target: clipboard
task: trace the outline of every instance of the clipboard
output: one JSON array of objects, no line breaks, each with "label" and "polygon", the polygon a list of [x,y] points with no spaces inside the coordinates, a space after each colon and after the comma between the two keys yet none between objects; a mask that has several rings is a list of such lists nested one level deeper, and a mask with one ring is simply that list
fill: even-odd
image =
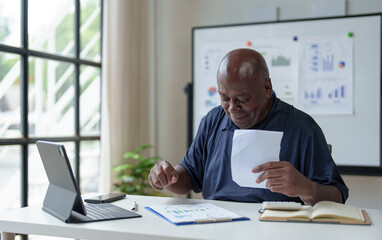
[{"label": "clipboard", "polygon": [[212,223],[230,222],[235,221],[250,220],[249,218],[241,216],[237,214],[215,205],[210,203],[203,203],[199,204],[177,205],[166,205],[148,206],[144,208],[171,223],[175,225],[201,224]]}]

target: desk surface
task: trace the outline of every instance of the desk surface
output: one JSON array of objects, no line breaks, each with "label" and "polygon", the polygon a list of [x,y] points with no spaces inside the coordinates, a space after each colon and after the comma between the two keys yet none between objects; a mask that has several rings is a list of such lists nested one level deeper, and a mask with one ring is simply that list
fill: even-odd
[{"label": "desk surface", "polygon": [[[160,197],[152,197],[128,195],[126,199],[114,202],[118,206],[130,209],[135,200],[138,204],[138,213],[143,216],[139,218],[78,224],[67,224],[41,210],[41,206],[33,206],[0,213],[0,231],[13,233],[45,235],[81,239],[140,239],[144,240],[155,239],[261,239],[280,239],[307,240],[337,239],[357,240],[366,239],[370,240],[382,238],[382,209],[366,209],[372,222],[371,226],[308,223],[274,222],[263,222],[258,220],[259,215],[258,210],[262,204],[203,200]],[[153,205],[188,204],[209,202],[251,219],[246,221],[184,225],[176,226],[148,211],[143,207]]]}]

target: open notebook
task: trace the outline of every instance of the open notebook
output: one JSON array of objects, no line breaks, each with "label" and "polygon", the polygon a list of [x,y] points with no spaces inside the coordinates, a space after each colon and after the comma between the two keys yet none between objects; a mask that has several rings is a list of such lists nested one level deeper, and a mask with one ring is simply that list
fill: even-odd
[{"label": "open notebook", "polygon": [[260,215],[259,219],[265,221],[296,221],[309,222],[332,223],[349,224],[370,225],[371,222],[365,210],[362,210],[354,206],[328,201],[322,201],[312,206],[305,206],[300,210],[266,210]]}]

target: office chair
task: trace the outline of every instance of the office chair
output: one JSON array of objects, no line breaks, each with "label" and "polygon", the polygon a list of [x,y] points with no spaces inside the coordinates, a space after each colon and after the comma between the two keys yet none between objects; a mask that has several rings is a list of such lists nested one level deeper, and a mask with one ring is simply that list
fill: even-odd
[{"label": "office chair", "polygon": [[329,149],[330,154],[332,154],[332,145],[331,144],[327,144]]}]

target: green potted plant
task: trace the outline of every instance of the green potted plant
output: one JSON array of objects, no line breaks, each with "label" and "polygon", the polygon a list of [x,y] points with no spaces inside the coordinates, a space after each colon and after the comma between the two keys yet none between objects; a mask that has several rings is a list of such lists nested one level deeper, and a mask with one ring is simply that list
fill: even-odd
[{"label": "green potted plant", "polygon": [[113,167],[113,171],[117,173],[117,179],[119,179],[119,182],[115,183],[114,186],[116,190],[127,194],[144,195],[158,196],[162,196],[163,194],[159,192],[154,191],[150,185],[149,186],[148,177],[151,169],[155,164],[157,162],[161,160],[161,157],[157,156],[149,157],[145,157],[141,155],[141,151],[152,147],[149,143],[138,147],[130,152],[126,152],[123,157],[126,159],[126,163]]}]

